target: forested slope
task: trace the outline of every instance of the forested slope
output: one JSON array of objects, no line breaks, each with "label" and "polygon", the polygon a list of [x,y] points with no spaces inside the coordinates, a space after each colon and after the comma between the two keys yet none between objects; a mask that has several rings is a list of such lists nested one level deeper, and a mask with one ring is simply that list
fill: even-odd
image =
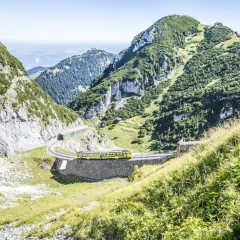
[{"label": "forested slope", "polygon": [[93,79],[100,75],[111,62],[113,59],[114,54],[108,53],[106,51],[95,49],[91,49],[85,53],[81,55],[77,55],[63,60],[59,63],[45,71],[40,74],[35,80],[57,103],[66,105],[83,92],[90,86]]}]

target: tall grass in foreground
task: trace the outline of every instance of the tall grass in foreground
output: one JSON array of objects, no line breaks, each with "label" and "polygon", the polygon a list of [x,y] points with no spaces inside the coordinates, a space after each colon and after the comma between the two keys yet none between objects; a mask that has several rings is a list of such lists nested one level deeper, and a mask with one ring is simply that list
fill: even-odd
[{"label": "tall grass in foreground", "polygon": [[160,168],[154,173],[143,179],[137,180],[130,185],[111,194],[106,195],[106,199],[99,208],[88,214],[81,215],[74,228],[75,237],[81,239],[100,239],[103,237],[106,239],[138,239],[240,239],[240,123],[239,119],[228,123],[223,127],[218,127],[208,132],[203,139],[202,145],[189,153],[179,158],[171,160],[165,168]]}]

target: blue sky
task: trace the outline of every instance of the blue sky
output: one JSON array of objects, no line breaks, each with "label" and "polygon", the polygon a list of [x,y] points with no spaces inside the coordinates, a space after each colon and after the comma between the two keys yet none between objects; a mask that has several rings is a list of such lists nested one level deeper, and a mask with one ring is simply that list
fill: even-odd
[{"label": "blue sky", "polygon": [[192,0],[123,0],[6,0],[0,0],[0,41],[47,42],[91,42],[114,43],[130,43],[133,37],[151,25],[159,19],[167,15],[174,14],[181,14],[191,16],[203,23],[211,25],[219,21],[235,30],[240,32],[240,1],[234,0],[200,0],[196,1]]}]

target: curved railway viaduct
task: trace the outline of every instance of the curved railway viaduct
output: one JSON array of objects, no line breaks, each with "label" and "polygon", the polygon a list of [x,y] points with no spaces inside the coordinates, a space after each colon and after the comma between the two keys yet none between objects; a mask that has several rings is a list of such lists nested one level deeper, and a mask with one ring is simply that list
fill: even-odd
[{"label": "curved railway viaduct", "polygon": [[134,165],[140,167],[144,165],[152,165],[161,164],[165,162],[169,159],[174,157],[174,155],[169,153],[155,154],[145,154],[147,153],[139,154],[134,154],[133,159],[105,160],[84,160],[78,159],[70,155],[63,154],[55,150],[55,146],[58,142],[55,142],[48,146],[48,151],[52,154],[56,156],[56,160],[52,168],[54,170],[64,175],[73,175],[82,178],[95,181],[117,177],[126,177],[133,173]]}]

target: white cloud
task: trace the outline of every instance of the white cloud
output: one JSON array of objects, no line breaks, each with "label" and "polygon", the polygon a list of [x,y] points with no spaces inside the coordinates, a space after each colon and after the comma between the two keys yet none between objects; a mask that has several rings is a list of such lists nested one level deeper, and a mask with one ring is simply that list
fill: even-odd
[{"label": "white cloud", "polygon": [[40,59],[39,58],[35,58],[35,62],[38,63],[40,62]]}]

